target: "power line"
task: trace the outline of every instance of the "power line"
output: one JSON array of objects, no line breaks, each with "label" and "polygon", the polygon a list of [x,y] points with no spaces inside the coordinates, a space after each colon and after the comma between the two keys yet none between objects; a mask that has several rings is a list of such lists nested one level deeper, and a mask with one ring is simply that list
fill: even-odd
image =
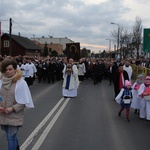
[{"label": "power line", "polygon": [[13,20],[12,20],[14,23],[27,32],[33,36],[35,34],[32,34],[32,33],[28,31],[23,27],[19,24]]},{"label": "power line", "polygon": [[0,20],[0,22],[6,21],[10,21],[8,20]]}]

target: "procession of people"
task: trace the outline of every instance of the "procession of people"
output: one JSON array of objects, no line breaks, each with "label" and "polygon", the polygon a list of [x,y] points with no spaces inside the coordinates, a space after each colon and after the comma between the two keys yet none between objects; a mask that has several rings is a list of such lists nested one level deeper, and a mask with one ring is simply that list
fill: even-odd
[{"label": "procession of people", "polygon": [[[8,144],[9,149],[19,149],[19,143],[17,137],[18,128],[23,125],[23,111],[25,107],[30,108],[34,108],[34,105],[32,101],[32,98],[29,87],[33,85],[35,80],[39,83],[44,82],[49,84],[53,84],[57,81],[62,81],[62,96],[65,98],[74,98],[78,96],[79,84],[83,83],[84,85],[84,80],[89,80],[96,86],[105,80],[108,80],[108,86],[112,86],[113,91],[114,89],[114,95],[112,92],[112,100],[114,100],[121,105],[117,115],[121,117],[124,109],[126,109],[126,120],[130,123],[130,108],[134,109],[136,114],[141,118],[139,119],[150,120],[150,75],[145,76],[145,74],[139,74],[136,79],[132,80],[133,70],[131,65],[132,61],[127,59],[122,61],[118,61],[114,59],[110,59],[90,58],[81,58],[78,62],[74,62],[73,58],[57,58],[55,57],[39,58],[23,57],[25,58],[19,57],[14,58],[10,57],[6,57],[1,60],[0,89],[0,124],[2,129],[6,132]],[[6,101],[10,101],[9,96],[13,97],[6,107]],[[10,133],[13,129],[13,134]],[[8,99],[7,97],[8,93],[9,95]],[[11,119],[8,118],[8,114],[9,116]],[[5,117],[5,122],[3,121]]]},{"label": "procession of people", "polygon": [[[93,58],[79,58],[79,62],[75,62],[72,58],[68,59],[66,58],[46,57],[48,58],[37,59],[25,58],[26,66],[25,64],[22,70],[25,77],[27,69],[32,62],[32,66],[30,69],[32,70],[31,80],[28,85],[32,85],[34,80],[33,76],[37,76],[38,82],[45,82],[54,84],[55,81],[63,80],[62,87],[62,94],[65,98],[70,97],[70,98],[77,97],[77,91],[80,83],[84,82],[84,80],[90,79],[94,85],[100,84],[104,80],[108,80],[108,85],[114,89],[114,93],[115,97],[111,97],[118,102],[118,95],[119,97],[119,102],[121,106],[119,113],[118,111],[118,116],[121,116],[122,109],[126,108],[126,118],[129,123],[129,108],[135,109],[135,113],[139,115],[139,118],[144,119],[150,120],[150,108],[148,99],[150,91],[148,92],[145,90],[149,89],[149,76],[146,77],[144,74],[139,74],[136,80],[132,78],[133,73],[132,64],[143,65],[144,67],[144,61],[139,62],[140,60],[129,59],[121,60],[121,61],[113,59]],[[127,87],[126,82],[128,82],[130,91],[131,91],[130,96],[130,104],[124,104],[123,97],[124,92],[121,91],[126,91]],[[27,81],[29,81],[25,79]]]}]

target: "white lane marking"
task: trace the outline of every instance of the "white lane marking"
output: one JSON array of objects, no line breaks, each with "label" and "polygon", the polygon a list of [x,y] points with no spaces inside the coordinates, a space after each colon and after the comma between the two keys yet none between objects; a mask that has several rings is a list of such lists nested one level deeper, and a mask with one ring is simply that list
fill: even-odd
[{"label": "white lane marking", "polygon": [[32,149],[33,150],[38,150],[42,144],[49,133],[55,123],[62,112],[66,106],[70,98],[67,98],[63,104],[54,117],[48,125],[44,131],[35,144]]},{"label": "white lane marking", "polygon": [[57,104],[55,106],[49,113],[42,121],[35,129],[26,140],[21,146],[20,148],[21,150],[25,150],[27,148],[34,138],[38,133],[41,129],[46,123],[56,110],[62,102],[64,99],[65,98],[61,98]]}]

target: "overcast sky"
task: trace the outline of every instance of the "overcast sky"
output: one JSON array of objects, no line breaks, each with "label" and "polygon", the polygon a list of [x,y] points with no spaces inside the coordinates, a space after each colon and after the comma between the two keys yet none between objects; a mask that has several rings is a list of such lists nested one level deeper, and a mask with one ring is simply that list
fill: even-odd
[{"label": "overcast sky", "polygon": [[[142,22],[143,28],[150,28],[150,1],[146,0],[24,0],[0,0],[0,19],[2,23],[2,32],[9,32],[9,19],[12,18],[13,22],[12,30],[12,34],[16,34],[20,33],[22,35],[30,38],[35,36],[36,38],[44,36],[47,37],[51,36],[56,37],[67,37],[75,42],[80,42],[81,48],[85,47],[93,52],[97,52],[109,49],[109,40],[105,39],[113,39],[111,35],[111,31],[117,30],[118,26],[110,24],[111,21],[118,24],[126,29],[131,32],[137,16],[141,18]],[[117,42],[111,42],[112,49]]]}]

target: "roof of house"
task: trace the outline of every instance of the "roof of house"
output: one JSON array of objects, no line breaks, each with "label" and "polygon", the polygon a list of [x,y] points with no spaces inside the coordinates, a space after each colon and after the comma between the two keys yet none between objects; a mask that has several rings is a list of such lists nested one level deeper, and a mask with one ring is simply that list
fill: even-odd
[{"label": "roof of house", "polygon": [[30,39],[33,41],[36,41],[40,43],[41,44],[46,44],[44,43],[51,44],[59,44],[63,45],[63,48],[65,51],[66,47],[66,43],[76,43],[70,39],[66,38],[68,37],[62,38],[58,38],[54,37],[56,38],[52,37],[46,38],[45,37],[37,38],[35,37]]},{"label": "roof of house", "polygon": [[[19,36],[17,35],[13,35],[12,33],[11,37],[12,39],[25,48],[29,50],[41,50],[41,47],[40,47],[32,41],[26,37]],[[9,37],[9,34],[5,33],[4,35],[3,33],[3,36],[6,35]]]}]

